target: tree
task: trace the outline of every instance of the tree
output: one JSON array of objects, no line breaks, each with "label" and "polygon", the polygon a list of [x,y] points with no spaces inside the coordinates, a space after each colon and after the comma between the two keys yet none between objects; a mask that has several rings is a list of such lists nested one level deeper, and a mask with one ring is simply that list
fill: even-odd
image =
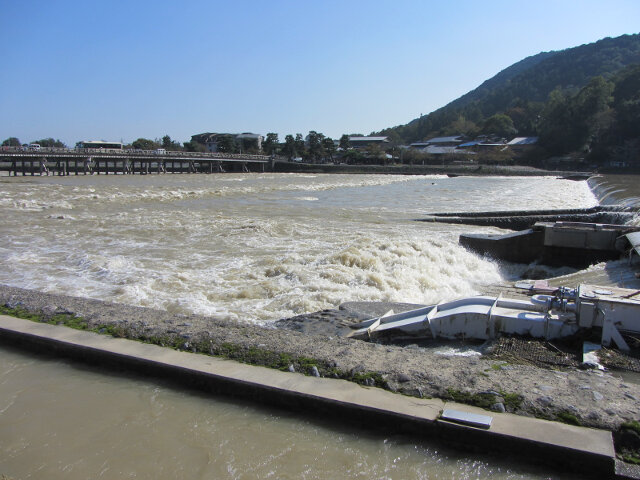
[{"label": "tree", "polygon": [[275,154],[278,147],[279,142],[277,133],[267,133],[265,141],[263,143],[263,149],[266,154],[269,155]]},{"label": "tree", "polygon": [[38,140],[31,142],[38,144],[42,147],[51,148],[51,147],[58,148],[66,148],[66,145],[61,141],[59,139],[55,140],[53,138],[49,137],[44,139]]},{"label": "tree", "polygon": [[294,144],[295,148],[295,156],[304,156],[306,152],[305,143],[302,134],[298,133],[295,136]]},{"label": "tree", "polygon": [[374,164],[386,164],[386,154],[382,148],[378,144],[372,143],[366,147],[366,155],[369,160]]},{"label": "tree", "polygon": [[614,106],[616,110],[616,133],[626,139],[632,138],[640,136],[640,65],[625,69],[617,78],[615,88],[613,93],[614,101]]},{"label": "tree", "polygon": [[476,136],[479,130],[476,124],[471,121],[466,119],[463,115],[459,115],[458,118],[447,127],[447,133],[454,135],[458,135],[460,134],[472,137]]},{"label": "tree", "polygon": [[330,137],[325,137],[322,141],[322,145],[324,150],[326,154],[333,163],[334,159],[333,155],[336,151],[336,147],[333,139],[329,138]]},{"label": "tree", "polygon": [[322,158],[324,153],[324,149],[322,143],[324,135],[315,131],[310,131],[307,138],[308,140],[308,154],[314,161],[318,161]]},{"label": "tree", "polygon": [[14,147],[20,147],[21,143],[19,139],[15,137],[9,137],[3,141],[1,146]]},{"label": "tree", "polygon": [[168,151],[178,151],[182,150],[180,143],[172,140],[171,139],[169,135],[165,135],[164,137],[163,135],[161,142],[162,148],[163,148]]},{"label": "tree", "polygon": [[517,99],[504,113],[512,119],[514,126],[520,136],[537,136],[537,128],[539,119],[544,106],[544,102],[533,102]]},{"label": "tree", "polygon": [[218,152],[227,153],[237,153],[237,148],[234,139],[231,135],[220,135],[217,140],[217,148]]},{"label": "tree", "polygon": [[286,135],[284,145],[282,149],[282,153],[284,153],[288,158],[292,158],[296,156],[296,152],[295,141],[293,135],[288,134],[290,135]]},{"label": "tree", "polygon": [[551,92],[543,110],[539,124],[540,144],[548,150],[552,154],[559,154],[568,151],[571,142],[568,131],[572,125],[572,120],[570,111],[569,98],[563,93],[561,89],[557,88]]},{"label": "tree", "polygon": [[132,142],[132,147],[139,150],[155,150],[161,146],[153,140],[143,138],[139,138]]},{"label": "tree", "polygon": [[240,153],[248,153],[255,154],[259,153],[258,139],[249,137],[242,137],[234,139],[237,148],[239,148]]},{"label": "tree", "polygon": [[339,146],[339,147],[345,151],[349,149],[350,147],[349,139],[349,135],[345,134],[344,134],[340,137]]},{"label": "tree", "polygon": [[503,137],[508,137],[517,133],[517,131],[514,126],[513,121],[510,117],[504,114],[495,114],[486,120],[482,130],[486,134],[494,134]]},{"label": "tree", "polygon": [[613,120],[613,114],[610,107],[614,85],[600,77],[595,77],[574,96],[565,96],[557,89],[552,92],[542,114],[540,125],[540,142],[551,154],[561,154],[579,150],[590,151],[601,139],[601,135],[608,130]]},{"label": "tree", "polygon": [[612,95],[614,88],[613,83],[606,81],[602,76],[598,76],[591,79],[587,85],[579,91],[573,101],[575,112],[579,118],[587,119],[592,116],[607,110],[613,99]]},{"label": "tree", "polygon": [[348,164],[358,164],[363,162],[364,156],[359,150],[355,149],[351,149],[345,152],[342,157],[344,161]]},{"label": "tree", "polygon": [[190,152],[198,152],[202,153],[206,151],[206,147],[202,144],[192,140],[193,141],[184,142],[183,145],[185,151]]}]

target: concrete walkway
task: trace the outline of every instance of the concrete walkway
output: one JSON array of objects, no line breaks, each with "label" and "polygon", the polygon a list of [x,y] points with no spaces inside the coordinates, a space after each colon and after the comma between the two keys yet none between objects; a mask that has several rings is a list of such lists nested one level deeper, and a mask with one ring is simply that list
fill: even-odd
[{"label": "concrete walkway", "polygon": [[[476,450],[507,453],[510,457],[517,456],[529,462],[542,463],[602,478],[614,477],[614,450],[611,432],[573,426],[504,413],[500,414],[437,399],[422,399],[395,394],[378,388],[364,387],[348,381],[313,377],[244,364],[219,358],[182,352],[129,340],[4,316],[0,316],[0,342],[64,356],[96,364],[125,369],[176,381],[208,391],[246,397],[281,407],[346,419],[366,426],[402,433],[417,434],[424,438],[439,438],[449,443]],[[444,409],[492,417],[489,429],[477,428],[438,419]]]}]

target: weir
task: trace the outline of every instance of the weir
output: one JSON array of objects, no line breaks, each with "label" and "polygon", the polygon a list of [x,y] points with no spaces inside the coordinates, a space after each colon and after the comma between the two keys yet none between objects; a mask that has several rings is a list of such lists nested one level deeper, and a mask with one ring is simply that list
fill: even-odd
[{"label": "weir", "polygon": [[432,213],[416,221],[481,226],[489,226],[512,230],[522,230],[530,228],[538,222],[582,222],[606,224],[617,224],[629,222],[635,216],[635,211],[622,205],[600,205],[595,207],[580,209],[555,209],[533,210],[500,211],[464,212],[452,212]]},{"label": "weir", "polygon": [[592,264],[617,259],[628,254],[632,246],[626,235],[639,229],[629,225],[604,224],[600,223],[559,222],[539,222],[526,230],[502,235],[494,234],[461,234],[458,242],[467,249],[492,258],[517,263],[526,263],[537,262],[544,265],[555,266],[568,266],[576,268],[585,268]]}]

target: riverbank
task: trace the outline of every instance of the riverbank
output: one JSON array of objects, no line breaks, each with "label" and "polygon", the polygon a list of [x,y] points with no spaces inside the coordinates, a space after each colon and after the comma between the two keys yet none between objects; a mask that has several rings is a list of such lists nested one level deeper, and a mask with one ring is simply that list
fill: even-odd
[{"label": "riverbank", "polygon": [[558,370],[486,358],[472,344],[460,345],[457,351],[448,343],[427,348],[416,345],[400,346],[376,344],[339,337],[271,328],[195,315],[176,315],[163,311],[60,295],[55,295],[0,285],[0,305],[4,305],[1,313],[57,324],[66,324],[74,327],[193,352],[203,353],[305,374],[341,378],[411,396],[445,399],[489,407],[500,402],[506,411],[520,415],[571,422],[591,427],[616,431],[624,423],[640,419],[640,386],[605,372],[572,368]]}]

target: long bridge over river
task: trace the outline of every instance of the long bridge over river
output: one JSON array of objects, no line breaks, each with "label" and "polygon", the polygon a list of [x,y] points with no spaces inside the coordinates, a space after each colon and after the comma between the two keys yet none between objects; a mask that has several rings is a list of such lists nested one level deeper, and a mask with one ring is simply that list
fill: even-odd
[{"label": "long bridge over river", "polygon": [[9,148],[3,147],[0,151],[0,172],[8,172],[9,176],[41,175],[122,174],[184,173],[264,172],[271,169],[276,158],[263,155],[216,153],[210,153],[131,150],[44,148],[32,151],[25,151],[19,148]]}]

